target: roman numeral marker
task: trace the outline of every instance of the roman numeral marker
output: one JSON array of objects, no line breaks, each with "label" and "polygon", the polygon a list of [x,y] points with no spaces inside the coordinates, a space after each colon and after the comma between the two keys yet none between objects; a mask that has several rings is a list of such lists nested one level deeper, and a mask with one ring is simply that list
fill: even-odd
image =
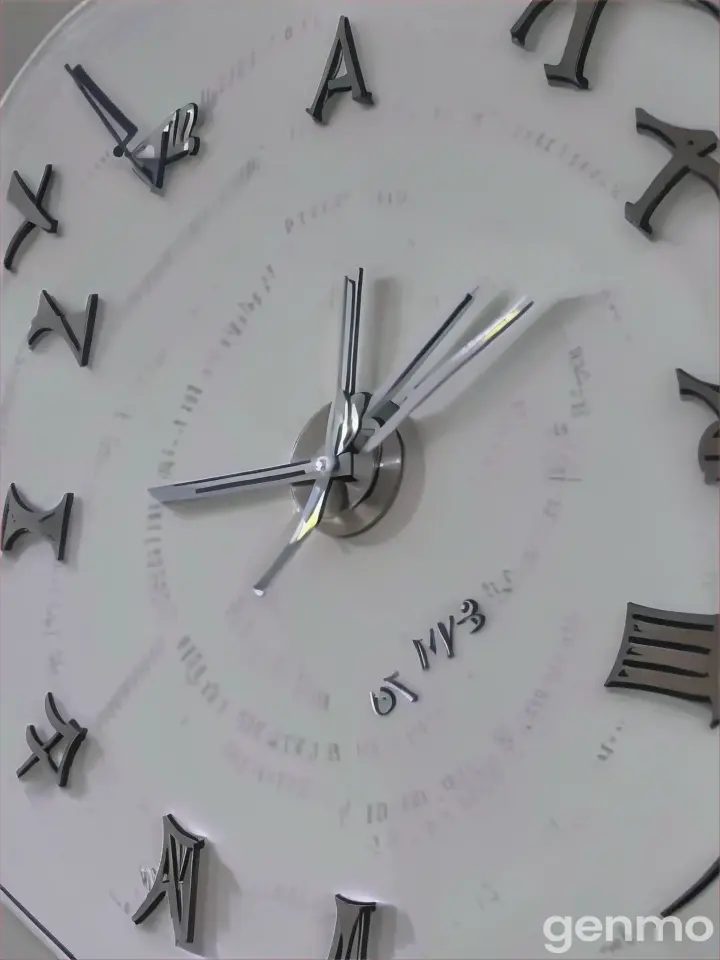
[{"label": "roman numeral marker", "polygon": [[671,158],[656,176],[638,201],[625,203],[625,219],[651,240],[654,233],[650,220],[661,202],[691,173],[703,180],[720,198],[720,164],[709,156],[718,147],[718,137],[711,131],[678,127],[659,120],[639,107],[636,111],[636,126],[638,133],[654,137],[672,152]]},{"label": "roman numeral marker", "polygon": [[52,164],[47,164],[36,193],[33,192],[17,170],[13,171],[6,200],[20,212],[24,220],[11,239],[4,257],[4,267],[10,271],[14,270],[14,261],[25,241],[38,229],[50,234],[56,234],[58,230],[58,221],[50,216],[44,208],[44,203],[51,186],[53,173]]},{"label": "roman numeral marker", "polygon": [[[81,367],[87,366],[89,362],[99,300],[97,293],[89,295],[84,313],[65,314],[55,300],[44,289],[41,293],[37,313],[33,319],[27,339],[28,345],[32,351],[43,337],[50,333],[56,333],[64,339]],[[82,327],[82,333],[78,332]]]},{"label": "roman numeral marker", "polygon": [[[332,46],[317,92],[312,104],[306,111],[316,122],[323,124],[327,122],[326,109],[331,98],[340,93],[350,92],[354,101],[368,106],[373,105],[373,95],[368,91],[363,78],[361,66],[357,53],[349,20],[346,16],[341,16]],[[337,76],[344,62],[346,72],[341,76]]]},{"label": "roman numeral marker", "polygon": [[6,495],[0,532],[0,551],[10,552],[24,535],[32,534],[48,540],[52,545],[57,561],[62,562],[65,558],[65,554],[74,497],[74,493],[66,493],[58,505],[50,511],[42,511],[32,506],[21,497],[16,485],[12,482]]},{"label": "roman numeral marker", "polygon": [[711,710],[711,727],[720,724],[720,662],[718,650],[718,616],[679,613],[628,603],[625,627],[618,656],[605,683],[606,687],[620,687],[655,692],[687,700],[709,702]]}]

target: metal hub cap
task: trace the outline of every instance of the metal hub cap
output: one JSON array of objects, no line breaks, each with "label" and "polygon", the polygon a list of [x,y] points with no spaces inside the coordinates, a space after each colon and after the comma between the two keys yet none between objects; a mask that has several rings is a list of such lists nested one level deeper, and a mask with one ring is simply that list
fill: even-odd
[{"label": "metal hub cap", "polygon": [[[396,432],[389,436],[381,446],[369,453],[355,455],[355,479],[351,481],[336,481],[333,485],[323,518],[317,529],[330,536],[341,538],[355,536],[373,527],[389,510],[397,495],[403,475],[404,447],[401,436]],[[332,464],[327,457],[317,457],[317,451],[323,447],[330,408],[329,403],[316,413],[303,428],[293,449],[292,460],[316,458],[316,463],[332,471]],[[292,486],[292,495],[300,511],[309,499],[312,483]],[[373,431],[372,421],[369,428],[363,427],[357,441],[359,446]]]}]

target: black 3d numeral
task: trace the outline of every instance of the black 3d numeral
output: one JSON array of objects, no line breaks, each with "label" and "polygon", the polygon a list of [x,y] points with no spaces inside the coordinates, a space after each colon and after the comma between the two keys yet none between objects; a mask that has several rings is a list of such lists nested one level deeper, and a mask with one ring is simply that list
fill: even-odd
[{"label": "black 3d numeral", "polygon": [[[57,303],[46,291],[41,291],[38,310],[33,320],[27,338],[28,346],[32,350],[43,337],[50,333],[56,333],[66,341],[79,365],[83,367],[89,364],[99,300],[98,294],[91,294],[88,298],[84,313],[80,313],[65,315]],[[82,333],[76,332],[82,327]]]},{"label": "black 3d numeral", "polygon": [[[368,91],[364,81],[349,20],[346,16],[341,16],[329,56],[314,101],[306,111],[318,123],[327,123],[326,108],[331,98],[340,93],[351,92],[353,100],[364,105],[373,105],[373,95]],[[344,62],[346,73],[341,76],[337,76]]]},{"label": "black 3d numeral", "polygon": [[698,462],[708,484],[720,483],[720,386],[700,380],[690,375],[683,370],[676,370],[680,395],[684,399],[693,398],[705,403],[719,419],[710,425],[702,435],[698,447]]},{"label": "black 3d numeral", "polygon": [[[113,153],[115,157],[130,156],[128,145],[133,138],[138,132],[138,128],[129,119],[105,93],[79,64],[72,68],[66,63],[65,68],[71,76],[116,143]],[[119,132],[125,133],[124,138]]]},{"label": "black 3d numeral", "polygon": [[[589,90],[589,82],[584,74],[585,62],[601,16],[608,0],[575,0],[575,12],[564,51],[560,62],[556,64],[544,64],[548,84],[568,86],[581,90]],[[510,30],[513,42],[525,49],[530,30],[555,0],[532,0]],[[720,4],[714,0],[685,0],[686,4],[708,12],[716,19],[720,19]]]},{"label": "black 3d numeral", "polygon": [[[427,640],[413,639],[412,643],[419,659],[422,671],[430,670],[430,662],[428,651],[437,657],[440,644],[444,647],[448,659],[455,658],[455,627],[468,625],[471,636],[479,631],[486,625],[486,617],[475,599],[468,598],[462,602],[459,619],[451,614],[447,621],[438,621],[429,631]],[[416,703],[419,699],[418,695],[403,682],[399,681],[399,672],[396,671],[384,678],[378,693],[371,691],[370,696],[372,710],[377,716],[386,717],[397,707],[397,692],[412,703]]]},{"label": "black 3d numeral", "polygon": [[690,174],[696,175],[711,187],[720,198],[720,164],[708,155],[715,151],[718,145],[717,135],[711,131],[677,127],[659,120],[639,107],[636,111],[636,126],[639,133],[651,136],[665,145],[672,153],[672,157],[657,175],[639,200],[625,205],[625,218],[649,238],[653,238],[653,229],[650,222],[653,215],[660,204],[678,184]]},{"label": "black 3d numeral", "polygon": [[133,149],[132,156],[136,171],[138,167],[155,192],[159,192],[163,189],[166,167],[188,156],[196,156],[200,148],[200,139],[192,134],[199,119],[199,107],[194,103],[188,103],[177,109],[169,116],[146,138]]},{"label": "black 3d numeral", "polygon": [[27,503],[21,496],[15,484],[11,483],[5,501],[0,532],[0,549],[4,552],[10,552],[22,536],[32,534],[48,540],[52,545],[57,561],[64,561],[74,496],[74,493],[66,493],[58,505],[53,509],[47,512],[36,509]]},{"label": "black 3d numeral", "polygon": [[59,222],[48,214],[44,205],[52,183],[53,167],[49,163],[45,169],[36,194],[32,191],[16,169],[13,173],[7,195],[7,201],[17,209],[24,218],[24,222],[18,227],[8,245],[3,262],[6,269],[12,271],[15,258],[24,242],[38,229],[50,234],[57,234]]},{"label": "black 3d numeral", "polygon": [[[26,729],[26,739],[32,754],[17,771],[17,777],[22,779],[38,762],[48,767],[56,775],[58,787],[66,787],[73,761],[88,732],[86,728],[81,728],[75,720],[64,721],[57,708],[53,695],[49,691],[45,699],[45,710],[48,721],[56,732],[47,740],[43,741],[38,734],[34,725],[29,725]],[[61,745],[65,745],[59,765],[52,757],[52,751]]]},{"label": "black 3d numeral", "polygon": [[177,947],[186,948],[194,942],[197,917],[198,886],[201,854],[206,840],[183,829],[172,815],[164,815],[163,820],[163,845],[159,865],[153,885],[132,918],[134,924],[141,924],[157,907],[163,899],[167,896]]},{"label": "black 3d numeral", "polygon": [[625,628],[619,652],[604,686],[611,687],[623,687],[660,693],[687,700],[709,702],[711,709],[711,727],[720,724],[720,664],[718,644],[718,616],[680,613],[651,608],[628,603]]},{"label": "black 3d numeral", "polygon": [[327,960],[366,960],[371,954],[369,948],[371,941],[376,939],[372,921],[377,917],[375,902],[354,901],[338,894],[335,898],[336,910],[336,923],[332,942]]},{"label": "black 3d numeral", "polygon": [[155,193],[163,190],[166,166],[188,156],[196,156],[200,147],[200,139],[192,134],[199,118],[199,107],[194,103],[188,103],[174,111],[154,130],[133,149],[128,146],[138,132],[138,128],[113,102],[80,65],[71,67],[66,63],[65,67],[116,143],[113,152],[115,157],[126,157],[131,163],[134,171]]},{"label": "black 3d numeral", "polygon": [[[549,85],[569,85],[582,90],[589,90],[589,83],[584,74],[585,62],[599,21],[608,0],[575,0],[575,11],[567,42],[560,62],[556,64],[545,64],[544,68]],[[513,42],[524,48],[530,31],[545,10],[552,4],[554,0],[532,0],[510,31]]]}]

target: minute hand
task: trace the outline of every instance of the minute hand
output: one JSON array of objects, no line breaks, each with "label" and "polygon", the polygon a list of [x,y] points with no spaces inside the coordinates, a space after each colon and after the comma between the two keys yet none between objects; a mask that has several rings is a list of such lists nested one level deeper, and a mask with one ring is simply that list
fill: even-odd
[{"label": "minute hand", "polygon": [[[217,497],[236,493],[275,488],[302,483],[311,483],[319,477],[328,474],[323,464],[319,464],[317,459],[313,460],[308,459],[279,465],[274,467],[216,476],[203,479],[172,484],[150,488],[148,492],[157,500],[162,503],[186,501]],[[353,464],[351,454],[345,454],[337,459],[335,467],[330,476],[335,479],[351,479]]]},{"label": "minute hand", "polygon": [[489,345],[533,307],[535,302],[524,296],[504,313],[470,341],[451,355],[434,366],[409,392],[396,411],[369,439],[362,449],[362,452],[370,452],[379,446],[426,400],[451,377]]},{"label": "minute hand", "polygon": [[332,459],[347,450],[354,439],[360,427],[360,418],[353,400],[356,387],[364,270],[359,268],[357,280],[345,277],[341,327],[340,350],[336,388],[328,418],[325,445],[325,456]]}]

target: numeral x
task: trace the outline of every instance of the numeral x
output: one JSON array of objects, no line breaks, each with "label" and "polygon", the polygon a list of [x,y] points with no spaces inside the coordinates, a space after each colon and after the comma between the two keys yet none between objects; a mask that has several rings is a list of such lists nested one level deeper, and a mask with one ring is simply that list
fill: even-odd
[{"label": "numeral x", "polygon": [[38,228],[50,234],[56,234],[58,230],[58,221],[50,216],[44,208],[43,204],[52,182],[53,169],[51,164],[47,164],[36,194],[32,191],[16,169],[13,173],[7,195],[8,202],[18,210],[25,219],[13,236],[8,246],[3,262],[6,269],[12,272],[14,261],[22,245],[33,233]]}]

